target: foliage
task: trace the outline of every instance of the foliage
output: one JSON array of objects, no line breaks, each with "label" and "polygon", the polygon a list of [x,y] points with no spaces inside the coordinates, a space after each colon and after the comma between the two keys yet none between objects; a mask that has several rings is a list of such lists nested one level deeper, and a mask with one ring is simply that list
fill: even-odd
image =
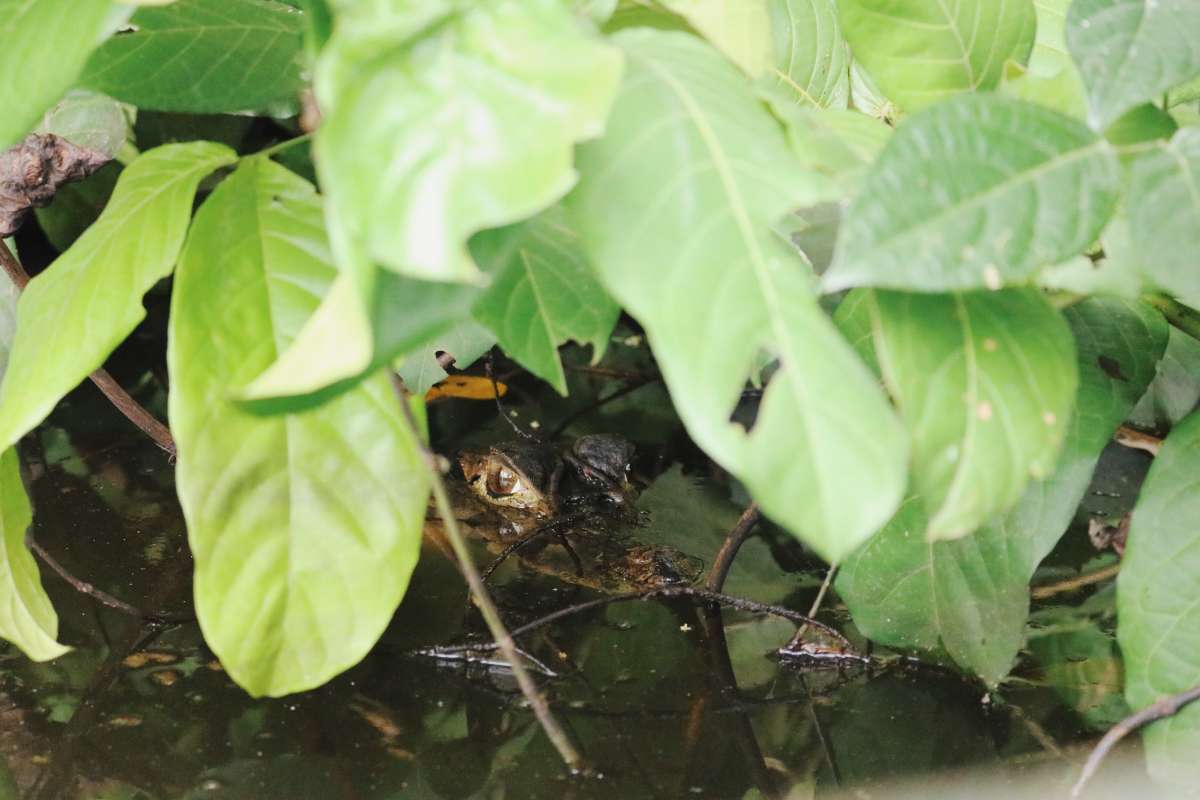
[{"label": "foliage", "polygon": [[[179,0],[131,9],[120,2],[2,1],[4,144],[15,142],[72,88],[45,124],[101,139],[121,163],[37,217],[60,254],[21,296],[0,401],[0,446],[13,446],[140,324],[143,295],[174,270],[169,328],[170,421],[179,444],[178,485],[196,561],[196,594],[204,633],[235,679],[252,693],[279,694],[317,685],[353,664],[373,645],[404,593],[416,555],[429,478],[384,370],[398,364],[417,391],[437,376],[430,354],[449,347],[465,362],[493,344],[562,393],[569,388],[556,348],[573,339],[601,356],[621,309],[642,328],[689,437],[743,486],[771,519],[842,571],[836,586],[866,634],[889,644],[939,652],[992,685],[1003,679],[1022,643],[1031,574],[1069,526],[1103,446],[1151,386],[1142,416],[1170,426],[1195,405],[1193,345],[1166,342],[1196,332],[1200,151],[1196,4],[1187,0],[964,0],[953,4],[864,0],[523,1]],[[1120,644],[1131,668],[1127,697],[1136,708],[1200,678],[1190,643],[1200,640],[1189,548],[1192,417],[1172,433],[1135,514],[1121,588]],[[21,599],[38,625],[0,619],[0,632],[38,659],[55,656],[53,616],[20,546],[23,497],[10,449],[0,479],[6,559],[0,590]],[[121,123],[131,113],[181,112],[187,141],[159,146]],[[1149,741],[1156,760],[1193,741],[1186,723],[1158,726]],[[240,153],[213,141],[233,111],[255,115],[238,133]],[[748,415],[746,387],[761,379],[766,390]],[[299,136],[293,109],[303,106],[312,137]]]}]

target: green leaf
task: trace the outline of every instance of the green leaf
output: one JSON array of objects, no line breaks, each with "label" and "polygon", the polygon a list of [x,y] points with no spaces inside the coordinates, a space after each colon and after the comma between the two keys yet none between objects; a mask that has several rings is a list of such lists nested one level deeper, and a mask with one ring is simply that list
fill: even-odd
[{"label": "green leaf", "polygon": [[1183,128],[1169,141],[1136,158],[1132,163],[1127,201],[1131,245],[1149,278],[1188,305],[1200,308],[1200,272],[1196,268],[1196,254],[1200,249],[1200,128]]},{"label": "green leaf", "polygon": [[377,374],[324,405],[302,413],[265,417],[250,414],[232,400],[233,390],[262,371],[294,337],[334,277],[318,196],[310,184],[267,159],[250,159],[216,189],[198,213],[175,277],[168,358],[171,377],[170,416],[179,451],[176,477],[196,565],[195,589],[198,615],[207,640],[233,678],[254,695],[279,695],[314,687],[359,661],[382,633],[404,593],[418,553],[429,481],[386,375]]},{"label": "green leaf", "polygon": [[278,104],[294,104],[304,81],[300,72],[305,23],[302,13],[271,0],[179,0],[168,5],[142,8],[130,20],[135,30],[115,35],[93,54],[81,78],[81,84],[141,107],[161,110],[215,113],[265,109]]},{"label": "green leaf", "polygon": [[66,653],[71,649],[57,643],[58,620],[52,605],[41,584],[37,564],[25,546],[25,534],[32,520],[30,504],[21,480],[18,457],[15,448],[7,447],[0,456],[0,536],[4,542],[0,554],[0,636],[18,646],[27,656],[36,661],[47,661]]},{"label": "green leaf", "polygon": [[846,213],[833,266],[825,276],[826,290],[868,285],[931,291],[999,286],[1028,279],[1040,267],[1055,264],[1080,253],[1093,242],[1116,205],[1120,168],[1110,146],[1076,121],[1039,106],[998,96],[967,95],[947,101],[907,120],[893,136]]},{"label": "green leaf", "polygon": [[1075,397],[1076,372],[1069,331],[1057,311],[1034,289],[935,295],[863,290],[851,296],[838,310],[838,320],[850,339],[871,351],[887,386],[910,432],[915,486],[930,514],[928,539],[951,539],[966,535],[991,518],[1013,506],[1031,478],[1044,478],[1055,464]]},{"label": "green leaf", "polygon": [[957,93],[993,89],[999,84],[1007,60],[1026,62],[1032,45],[1037,21],[1031,1],[964,0],[948,3],[919,0],[843,0],[839,4],[843,31],[857,60],[865,67],[885,94],[906,111],[914,111]]},{"label": "green leaf", "polygon": [[0,390],[0,446],[9,446],[42,421],[59,399],[95,370],[146,315],[140,297],[173,268],[187,229],[194,194],[199,181],[215,169],[235,160],[232,150],[205,141],[186,144],[165,146],[145,153],[124,170],[104,212],[69,249],[29,283],[18,303],[18,325],[8,370]]},{"label": "green leaf", "polygon": [[[21,479],[18,454],[11,446],[0,453],[0,536],[3,546],[0,550],[0,637],[16,644],[26,655],[37,661],[50,660],[70,650],[57,642],[58,620],[52,605],[41,584],[38,567],[25,545],[25,537],[32,518],[30,504]],[[0,377],[4,374],[15,329],[18,289],[6,276],[0,276]]]},{"label": "green leaf", "polygon": [[[1118,639],[1123,654],[1126,674],[1125,697],[1133,709],[1141,709],[1164,697],[1200,685],[1200,605],[1192,588],[1200,568],[1200,530],[1195,523],[1200,514],[1200,413],[1193,413],[1170,433],[1150,469],[1135,506],[1118,582]],[[1152,724],[1143,733],[1150,775],[1157,780],[1194,786],[1196,752],[1200,744],[1200,705],[1191,704],[1169,718]]]},{"label": "green leaf", "polygon": [[493,282],[474,308],[475,317],[495,334],[504,350],[526,368],[551,384],[560,394],[567,395],[567,385],[557,348],[569,340],[591,345],[594,363],[602,356],[621,310],[603,289],[581,251],[578,235],[571,227],[560,207],[555,207],[532,220],[509,228],[481,233],[471,240],[472,255],[493,274]]},{"label": "green leaf", "polygon": [[1166,325],[1159,314],[1147,306],[1120,300],[1094,298],[1075,304],[1063,312],[1076,340],[1079,383],[1074,415],[1056,471],[1048,480],[1031,483],[1015,507],[971,535],[957,540],[928,542],[923,535],[928,520],[920,498],[911,498],[888,526],[846,562],[836,580],[837,591],[850,608],[857,625],[868,637],[888,645],[946,652],[956,663],[994,685],[1006,675],[1022,643],[1029,603],[1028,584],[1035,569],[1065,531],[1087,489],[1101,450],[1148,384],[1166,341]]},{"label": "green leaf", "polygon": [[[316,91],[325,116],[314,146],[324,189],[338,209],[337,224],[345,228],[333,241],[339,263],[345,262],[339,239],[360,242],[367,257],[398,273],[434,280],[465,280],[479,277],[464,244],[473,232],[517,222],[545,208],[563,196],[576,180],[571,161],[575,142],[600,134],[620,75],[620,53],[587,32],[562,0],[500,0],[446,11],[438,24],[422,31],[418,24],[434,11],[428,7],[389,14],[368,4],[347,8],[318,65]],[[382,36],[379,29],[405,31],[413,40]]]},{"label": "green leaf", "polygon": [[425,344],[421,345],[404,357],[397,371],[403,380],[407,389],[420,398],[436,383],[447,377],[448,373],[442,367],[437,357],[439,352],[447,354],[454,359],[456,368],[465,369],[490,350],[496,343],[496,337],[492,332],[471,319],[467,319]]},{"label": "green leaf", "polygon": [[739,0],[732,2],[725,0],[660,0],[663,6],[678,14],[748,75],[756,78],[772,65],[772,18],[768,11],[768,0]]},{"label": "green leaf", "polygon": [[74,89],[47,111],[37,129],[39,133],[53,133],[77,145],[114,157],[130,138],[132,110],[109,97],[95,92]]},{"label": "green leaf", "polygon": [[1153,381],[1129,417],[1131,424],[1144,428],[1164,430],[1175,426],[1195,408],[1200,400],[1200,342],[1176,328],[1171,327],[1167,347],[1159,364]]},{"label": "green leaf", "polygon": [[0,149],[4,149],[18,140],[32,128],[44,111],[74,83],[89,55],[106,33],[112,3],[107,0],[0,0],[0,40],[5,44],[0,50],[0,107],[5,111],[0,117]]},{"label": "green leaf", "polygon": [[34,209],[39,224],[49,241],[60,253],[65,252],[102,213],[114,190],[122,169],[118,161],[108,163],[84,180],[63,185],[56,193],[51,204],[44,208]]},{"label": "green leaf", "polygon": [[[788,209],[822,200],[830,191],[822,178],[798,168],[778,127],[754,97],[743,76],[702,42],[685,34],[643,29],[624,31],[614,38],[627,53],[628,71],[604,138],[579,150],[581,183],[567,201],[601,278],[614,297],[643,324],[680,416],[695,442],[746,485],[767,513],[828,559],[839,560],[887,519],[901,497],[906,456],[902,430],[876,385],[815,303],[805,265],[770,228]],[[750,433],[728,421],[746,381],[764,353],[779,361]],[[653,198],[650,203],[630,203],[630,197]],[[643,135],[653,124],[656,136]]]},{"label": "green leaf", "polygon": [[825,174],[834,179],[848,196],[855,193],[863,175],[875,160],[891,136],[893,129],[877,119],[856,111],[834,109],[780,108],[777,104],[774,109],[784,122],[789,145],[802,166],[807,169]]},{"label": "green leaf", "polygon": [[845,108],[849,97],[849,76],[850,50],[842,35],[838,18],[836,0],[768,0],[774,44],[774,76],[777,82],[791,97],[793,102],[820,107]]},{"label": "green leaf", "polygon": [[1045,106],[1070,116],[1082,118],[1086,112],[1085,90],[1074,62],[1067,51],[1064,33],[1065,19],[1070,0],[1034,0],[1037,22],[1035,42],[1027,65],[1024,69],[1009,67],[1004,77],[1003,90],[1006,94]]},{"label": "green leaf", "polygon": [[1101,130],[1135,105],[1158,99],[1162,93],[1200,74],[1200,42],[1195,34],[1200,28],[1200,6],[1192,0],[1074,0],[1067,14],[1065,33],[1067,46],[1077,65],[1087,90],[1089,105],[1088,119],[1093,128]]}]

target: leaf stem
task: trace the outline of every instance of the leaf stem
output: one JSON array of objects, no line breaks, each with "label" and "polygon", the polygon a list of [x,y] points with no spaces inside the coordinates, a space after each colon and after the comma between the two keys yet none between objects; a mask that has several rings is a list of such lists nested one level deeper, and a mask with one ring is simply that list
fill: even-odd
[{"label": "leaf stem", "polygon": [[[173,457],[177,452],[170,429],[151,414],[119,385],[105,369],[99,368],[89,375],[90,379],[119,411],[136,426],[149,436],[163,450]],[[19,291],[23,291],[30,281],[30,277],[2,239],[0,239],[0,264]]]},{"label": "leaf stem", "polygon": [[1143,295],[1142,299],[1159,310],[1172,326],[1195,339],[1200,340],[1200,313],[1170,297],[1162,294],[1154,293]]},{"label": "leaf stem", "polygon": [[392,374],[393,385],[405,419],[431,473],[433,493],[437,509],[454,554],[497,647],[511,668],[514,677],[536,718],[570,770],[577,772],[584,769],[584,759],[568,735],[555,718],[545,698],[538,689],[524,667],[512,636],[506,628],[465,543],[449,500],[435,454],[427,446],[409,405],[407,390],[398,376]]},{"label": "leaf stem", "polygon": [[306,143],[312,139],[312,133],[306,133],[296,137],[279,142],[262,150],[256,152],[246,157],[270,157],[278,153],[297,145]]}]

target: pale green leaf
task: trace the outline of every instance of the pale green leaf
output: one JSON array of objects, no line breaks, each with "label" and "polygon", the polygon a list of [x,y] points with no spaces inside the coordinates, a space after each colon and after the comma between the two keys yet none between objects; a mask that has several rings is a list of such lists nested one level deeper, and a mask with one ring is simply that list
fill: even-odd
[{"label": "pale green leaf", "polygon": [[4,541],[0,553],[0,636],[18,646],[27,656],[36,661],[46,661],[64,654],[70,649],[57,642],[58,618],[42,586],[37,565],[25,544],[25,536],[32,519],[31,509],[20,475],[18,456],[14,447],[8,447],[0,455],[0,537]]},{"label": "pale green leaf", "polygon": [[878,119],[856,111],[835,109],[783,108],[773,106],[785,125],[788,142],[794,154],[806,169],[825,174],[834,179],[848,197],[854,194],[862,178],[890,138],[892,129]]},{"label": "pale green leaf", "polygon": [[1131,424],[1148,429],[1168,429],[1174,426],[1195,409],[1200,401],[1200,342],[1176,328],[1171,327],[1167,348],[1160,361],[1153,381],[1129,417]]},{"label": "pale green leaf", "polygon": [[768,0],[774,44],[773,75],[779,85],[788,92],[794,102],[817,107],[845,108],[849,98],[849,76],[850,54],[849,47],[842,36],[838,17],[836,0]]},{"label": "pale green leaf", "polygon": [[1036,37],[1028,65],[1023,69],[1010,67],[1004,77],[1002,88],[1006,94],[1048,107],[1070,116],[1083,118],[1086,113],[1085,89],[1074,62],[1067,51],[1064,33],[1065,19],[1070,0],[1034,0],[1037,20]]},{"label": "pale green leaf", "polygon": [[42,421],[61,397],[96,370],[146,315],[140,297],[173,269],[188,226],[194,194],[199,181],[215,169],[235,160],[232,150],[206,141],[186,144],[168,145],[146,152],[123,171],[105,211],[70,248],[28,284],[18,303],[18,324],[9,366],[0,390],[0,446],[11,444]]},{"label": "pale green leaf", "polygon": [[850,67],[850,102],[852,107],[871,117],[890,123],[900,116],[900,112],[894,103],[882,94],[875,82],[858,61],[852,59]]},{"label": "pale green leaf", "polygon": [[842,0],[839,5],[843,30],[857,61],[865,67],[885,95],[909,113],[957,93],[993,89],[999,84],[1007,60],[1025,63],[1033,43],[1037,19],[1031,0],[950,0],[936,3],[928,0]]},{"label": "pale green leaf", "polygon": [[0,49],[0,107],[5,111],[0,116],[0,149],[6,148],[26,134],[35,124],[46,109],[74,83],[89,55],[107,31],[111,0],[0,0],[0,39],[4,44]]},{"label": "pale green leaf", "polygon": [[1129,299],[1137,299],[1143,291],[1143,281],[1139,270],[1127,261],[1107,257],[1095,262],[1086,256],[1078,256],[1065,262],[1042,270],[1036,278],[1037,285],[1048,289],[1066,292],[1076,295],[1107,295]]},{"label": "pale green leaf", "polygon": [[1066,43],[1087,89],[1090,124],[1099,131],[1136,105],[1158,99],[1162,93],[1200,74],[1200,5],[1193,0],[1074,0],[1067,14],[1065,33]]},{"label": "pale green leaf", "polygon": [[508,228],[482,233],[471,240],[471,253],[492,275],[493,283],[474,307],[475,318],[494,332],[503,350],[527,369],[550,383],[561,394],[567,394],[566,378],[556,348],[570,340],[591,345],[594,361],[602,356],[621,310],[600,285],[582,251],[578,235],[558,206],[531,220]]},{"label": "pale green leaf", "polygon": [[[745,484],[767,513],[830,560],[841,558],[891,516],[903,490],[906,453],[902,430],[876,385],[815,303],[806,267],[770,229],[789,209],[823,200],[831,191],[822,179],[799,168],[775,122],[756,101],[743,76],[704,43],[688,35],[644,29],[624,31],[615,37],[627,54],[628,70],[605,137],[580,149],[581,183],[567,201],[601,278],[615,298],[643,324],[679,414],[695,442]],[[749,375],[765,352],[780,363],[766,391],[752,432],[728,421]]]},{"label": "pale green leaf", "polygon": [[[857,626],[870,638],[886,644],[948,653],[956,663],[994,685],[1006,675],[1022,644],[1029,603],[1028,583],[1035,569],[1065,531],[1087,489],[1101,450],[1149,382],[1166,341],[1166,325],[1159,314],[1147,306],[1114,299],[1090,299],[1073,305],[1064,312],[1076,342],[1079,382],[1075,412],[1058,466],[1050,479],[1031,483],[1015,507],[966,538],[929,543],[923,534],[928,522],[920,498],[911,498],[888,526],[844,563],[835,586],[850,608]],[[1113,374],[1100,365],[1102,357]]]},{"label": "pale green leaf", "polygon": [[[1150,469],[1135,506],[1118,582],[1118,638],[1124,658],[1126,679],[1125,696],[1131,707],[1139,710],[1165,697],[1200,685],[1200,609],[1194,589],[1200,569],[1200,479],[1200,413],[1193,413],[1170,433]],[[1196,754],[1200,744],[1200,705],[1191,704],[1167,719],[1153,723],[1143,733],[1150,773],[1155,779],[1194,787]]]},{"label": "pale green leaf", "polygon": [[134,30],[113,36],[91,56],[80,83],[137,106],[162,110],[215,113],[264,109],[279,104],[295,104],[303,82],[301,71],[304,23],[302,13],[272,0],[179,0],[166,6],[141,8],[131,19]]},{"label": "pale green leaf", "polygon": [[1069,419],[1076,388],[1075,360],[1068,328],[1053,307],[1035,290],[1016,290],[940,295],[861,290],[840,306],[837,319],[850,338],[871,353],[911,434],[914,485],[930,515],[928,539],[955,539],[973,531],[989,519],[1011,508],[1031,479],[1047,477],[1055,463]]},{"label": "pale green leaf", "polygon": [[113,157],[131,137],[131,110],[108,96],[87,90],[76,89],[70,92],[47,111],[37,129],[38,133],[51,133],[66,139],[72,143]]},{"label": "pale green leaf", "polygon": [[1116,205],[1120,170],[1112,148],[1077,121],[1035,105],[995,95],[966,95],[943,103],[905,121],[883,151],[846,214],[833,267],[825,277],[827,290],[866,285],[934,291],[998,286],[1026,280],[1041,267],[1059,263],[1083,251],[1093,242]]},{"label": "pale green leaf", "polygon": [[[424,8],[388,14],[371,3],[342,12],[346,17],[321,55],[315,87],[325,116],[314,145],[324,190],[338,209],[337,223],[346,229],[335,237],[361,242],[367,257],[399,273],[426,279],[459,280],[478,278],[464,243],[472,233],[525,219],[561,198],[576,181],[572,161],[574,143],[600,134],[620,75],[620,53],[586,30],[562,0],[500,0],[441,12],[446,16],[402,47],[400,38],[386,43],[369,25],[376,18],[384,29],[412,27],[434,11]],[[334,241],[339,264],[345,261],[339,241]]]},{"label": "pale green leaf", "polygon": [[1126,206],[1128,210],[1130,243],[1149,279],[1194,307],[1200,307],[1200,272],[1197,268],[1197,254],[1200,250],[1200,128],[1183,128],[1170,140],[1133,160]]},{"label": "pale green leaf", "polygon": [[168,360],[171,377],[170,416],[178,447],[177,483],[196,565],[195,588],[198,615],[207,641],[232,677],[254,695],[279,695],[317,686],[360,660],[383,632],[405,590],[418,553],[429,480],[387,377],[380,372],[322,406],[297,414],[257,416],[242,409],[231,397],[236,388],[262,371],[294,337],[335,276],[325,232],[320,201],[311,185],[266,159],[252,159],[218,187],[199,211],[177,270],[173,295]]},{"label": "pale green leaf", "polygon": [[768,8],[769,0],[661,0],[663,6],[678,14],[748,75],[754,78],[770,68],[772,61],[772,20]]},{"label": "pale green leaf", "polygon": [[438,360],[438,353],[444,353],[454,359],[456,368],[465,369],[477,360],[496,344],[495,334],[469,318],[436,337],[429,343],[420,345],[403,358],[397,372],[403,378],[406,388],[420,398],[436,383],[448,376]]}]

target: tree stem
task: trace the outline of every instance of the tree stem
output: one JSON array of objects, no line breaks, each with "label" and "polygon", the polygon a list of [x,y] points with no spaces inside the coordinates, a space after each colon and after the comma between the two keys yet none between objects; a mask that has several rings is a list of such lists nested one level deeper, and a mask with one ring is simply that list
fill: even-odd
[{"label": "tree stem", "polygon": [[1172,326],[1195,339],[1200,340],[1200,313],[1163,294],[1145,294],[1142,299],[1159,310]]},{"label": "tree stem", "polygon": [[398,376],[392,375],[393,383],[403,414],[429,468],[432,480],[432,489],[437,509],[460,569],[466,580],[497,647],[511,668],[514,677],[536,718],[568,767],[574,772],[584,769],[584,759],[566,732],[557,721],[543,696],[524,667],[512,637],[503,622],[465,543],[449,500],[435,454],[425,445],[423,437],[409,406],[408,393]]}]

